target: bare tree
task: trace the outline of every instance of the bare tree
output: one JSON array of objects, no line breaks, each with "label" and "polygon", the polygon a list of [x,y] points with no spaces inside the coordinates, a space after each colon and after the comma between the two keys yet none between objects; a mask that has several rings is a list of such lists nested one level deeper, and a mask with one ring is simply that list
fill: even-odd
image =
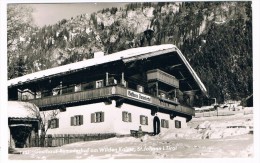
[{"label": "bare tree", "polygon": [[44,147],[45,138],[48,130],[50,126],[48,126],[48,121],[54,118],[56,118],[60,111],[57,109],[58,110],[44,111],[40,111],[38,107],[34,104],[28,103],[24,106],[27,108],[31,115],[27,115],[31,117],[32,116],[36,118],[39,122],[40,136],[40,146],[43,147]]}]

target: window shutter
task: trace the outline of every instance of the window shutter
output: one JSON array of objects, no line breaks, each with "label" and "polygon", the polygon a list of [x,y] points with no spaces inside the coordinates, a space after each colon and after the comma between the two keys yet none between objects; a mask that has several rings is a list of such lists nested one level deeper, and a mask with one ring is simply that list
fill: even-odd
[{"label": "window shutter", "polygon": [[129,121],[130,122],[132,122],[131,113],[128,113]]},{"label": "window shutter", "polygon": [[166,123],[166,127],[169,128],[169,121],[167,119]]},{"label": "window shutter", "polygon": [[77,126],[79,125],[79,116],[75,116],[74,121],[74,125]]},{"label": "window shutter", "polygon": [[83,115],[78,116],[80,117],[80,123],[79,121],[80,124],[78,125],[83,125]]},{"label": "window shutter", "polygon": [[59,119],[56,119],[56,126],[54,127],[59,128]]},{"label": "window shutter", "polygon": [[164,127],[163,123],[163,119],[161,119],[161,127]]},{"label": "window shutter", "polygon": [[143,116],[141,114],[140,119],[140,124],[142,124],[142,118]]},{"label": "window shutter", "polygon": [[104,112],[101,112],[101,122],[104,122]]},{"label": "window shutter", "polygon": [[95,113],[92,113],[91,116],[91,123],[94,123],[95,121]]},{"label": "window shutter", "polygon": [[179,121],[179,128],[181,128],[181,121]]},{"label": "window shutter", "polygon": [[51,120],[48,120],[48,128],[51,128]]},{"label": "window shutter", "polygon": [[122,121],[125,122],[125,113],[127,112],[122,112]]},{"label": "window shutter", "polygon": [[148,117],[145,117],[146,121],[146,125],[148,125]]},{"label": "window shutter", "polygon": [[74,117],[71,117],[71,126],[74,126]]}]

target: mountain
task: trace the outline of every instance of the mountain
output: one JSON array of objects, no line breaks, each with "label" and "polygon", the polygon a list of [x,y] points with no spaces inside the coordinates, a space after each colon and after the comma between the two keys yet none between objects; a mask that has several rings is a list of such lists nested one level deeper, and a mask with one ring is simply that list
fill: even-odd
[{"label": "mountain", "polygon": [[217,98],[219,102],[230,99],[238,100],[247,96],[253,93],[252,36],[252,9],[250,1],[244,2],[226,2],[191,2],[129,3],[123,8],[108,8],[89,15],[85,14],[79,15],[70,19],[63,19],[56,24],[51,26],[45,26],[41,28],[33,26],[27,27],[14,39],[17,45],[8,47],[8,79],[26,74],[53,67],[88,59],[93,57],[94,52],[103,51],[107,55],[119,51],[131,48],[145,46],[163,44],[175,44],[181,50],[206,86],[211,97]]}]

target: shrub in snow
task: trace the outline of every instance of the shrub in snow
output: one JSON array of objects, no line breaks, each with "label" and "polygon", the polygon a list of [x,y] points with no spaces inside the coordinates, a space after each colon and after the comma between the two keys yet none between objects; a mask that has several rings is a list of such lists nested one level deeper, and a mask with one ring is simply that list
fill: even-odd
[{"label": "shrub in snow", "polygon": [[206,121],[202,123],[197,126],[196,129],[210,129],[211,127],[211,123],[208,121]]},{"label": "shrub in snow", "polygon": [[142,137],[142,141],[156,140],[157,139],[160,137],[160,134],[159,134],[155,136],[152,136],[146,135]]}]

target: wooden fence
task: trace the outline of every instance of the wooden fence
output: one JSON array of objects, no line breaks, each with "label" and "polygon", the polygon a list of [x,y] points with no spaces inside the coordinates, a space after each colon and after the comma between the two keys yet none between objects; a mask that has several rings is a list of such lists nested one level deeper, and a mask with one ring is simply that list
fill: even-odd
[{"label": "wooden fence", "polygon": [[[106,139],[111,138],[116,136],[116,134],[114,133],[109,133],[105,134],[65,134],[49,135],[45,137],[44,146],[45,147],[50,147],[63,146],[63,145],[77,142],[90,141]],[[40,145],[40,138],[30,138],[30,139],[27,146],[30,147],[39,147]]]},{"label": "wooden fence", "polygon": [[227,111],[220,110],[222,111],[209,111],[205,112],[195,113],[195,118],[203,117],[207,117],[220,116],[229,116],[241,113],[245,115],[249,114],[253,114],[253,110],[245,110],[235,111],[231,111],[225,110]]}]

